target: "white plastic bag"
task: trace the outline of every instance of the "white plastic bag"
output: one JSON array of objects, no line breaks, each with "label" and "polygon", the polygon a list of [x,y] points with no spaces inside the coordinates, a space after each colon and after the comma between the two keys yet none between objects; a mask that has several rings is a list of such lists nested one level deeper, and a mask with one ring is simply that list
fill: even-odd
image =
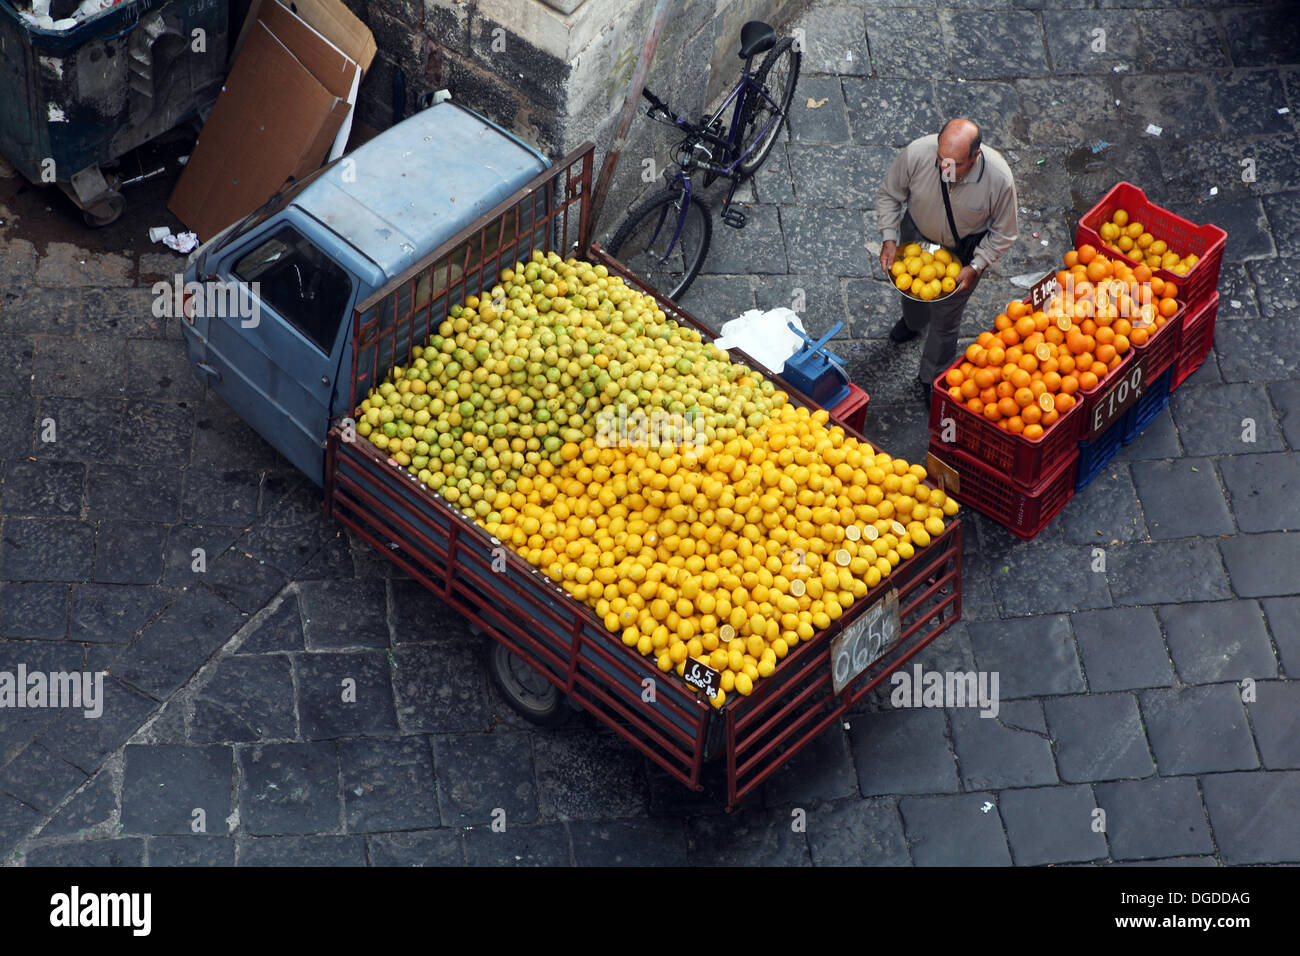
[{"label": "white plastic bag", "polygon": [[719,337],[714,343],[720,349],[739,348],[756,361],[777,374],[783,371],[786,360],[800,350],[806,342],[788,326],[792,323],[799,331],[806,331],[798,314],[789,308],[780,307],[764,312],[756,309],[747,311],[743,315],[724,324]]}]

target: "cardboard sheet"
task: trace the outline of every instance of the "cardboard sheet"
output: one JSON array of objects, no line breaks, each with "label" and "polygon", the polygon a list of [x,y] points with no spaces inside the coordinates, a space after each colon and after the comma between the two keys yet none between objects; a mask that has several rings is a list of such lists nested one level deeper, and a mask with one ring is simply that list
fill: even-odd
[{"label": "cardboard sheet", "polygon": [[[204,241],[259,206],[291,178],[299,179],[342,152],[360,79],[361,63],[278,0],[262,0],[244,38],[244,44],[167,206]],[[335,7],[352,16],[337,0],[308,0],[321,10]]]}]

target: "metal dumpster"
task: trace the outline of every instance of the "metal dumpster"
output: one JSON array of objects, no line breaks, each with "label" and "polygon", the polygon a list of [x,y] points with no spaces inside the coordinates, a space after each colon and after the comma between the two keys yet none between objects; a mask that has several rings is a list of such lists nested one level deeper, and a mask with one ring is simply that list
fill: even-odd
[{"label": "metal dumpster", "polygon": [[218,94],[227,68],[229,0],[125,0],[62,31],[37,27],[20,13],[29,0],[0,0],[0,153],[34,184],[56,184],[81,208],[88,225],[104,225],[115,220],[125,206],[117,181],[100,168],[210,106]]}]

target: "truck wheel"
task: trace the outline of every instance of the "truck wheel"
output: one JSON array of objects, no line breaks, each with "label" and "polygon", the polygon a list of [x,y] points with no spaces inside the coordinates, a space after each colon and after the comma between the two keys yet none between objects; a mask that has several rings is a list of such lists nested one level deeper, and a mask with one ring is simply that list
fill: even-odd
[{"label": "truck wheel", "polygon": [[563,694],[519,657],[495,640],[488,640],[487,645],[487,666],[494,682],[512,708],[530,722],[540,727],[555,728],[568,721],[571,711],[566,705]]},{"label": "truck wheel", "polygon": [[125,197],[119,192],[108,192],[96,205],[82,209],[84,222],[91,227],[101,227],[109,225],[119,218],[124,209],[125,203]]}]

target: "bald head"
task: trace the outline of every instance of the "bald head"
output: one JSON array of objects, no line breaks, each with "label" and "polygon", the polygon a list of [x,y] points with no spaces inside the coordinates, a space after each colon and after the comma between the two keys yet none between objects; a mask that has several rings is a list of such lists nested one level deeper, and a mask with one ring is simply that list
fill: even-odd
[{"label": "bald head", "polygon": [[961,116],[949,120],[940,131],[938,142],[941,155],[957,158],[973,158],[980,148],[982,139],[980,128],[973,122]]},{"label": "bald head", "polygon": [[960,182],[974,165],[980,151],[981,137],[979,127],[970,120],[958,117],[950,120],[945,124],[938,137],[937,148],[937,160],[943,179],[947,182]]}]

